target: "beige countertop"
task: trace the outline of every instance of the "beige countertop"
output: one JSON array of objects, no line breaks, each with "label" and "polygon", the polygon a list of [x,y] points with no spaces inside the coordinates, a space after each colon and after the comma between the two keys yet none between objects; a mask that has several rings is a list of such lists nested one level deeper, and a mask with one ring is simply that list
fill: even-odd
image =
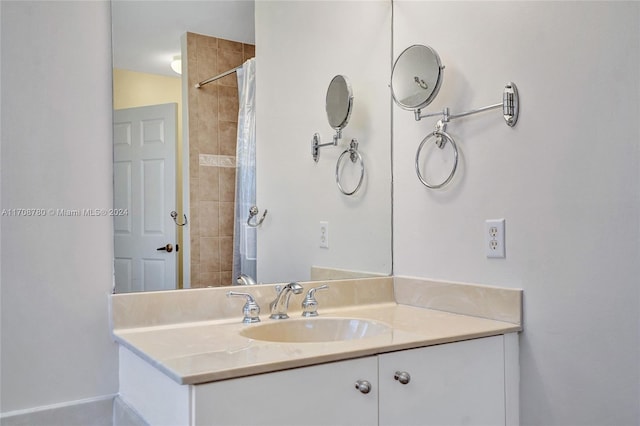
[{"label": "beige countertop", "polygon": [[[268,314],[261,315],[262,322],[255,324],[242,324],[239,317],[135,327],[119,328],[112,330],[116,341],[159,369],[180,384],[196,384],[268,372],[401,350],[520,331],[522,328],[520,322],[510,322],[397,303],[393,300],[380,303],[372,303],[361,306],[350,306],[320,310],[320,318],[350,318],[381,322],[391,327],[388,331],[376,336],[360,339],[334,342],[308,343],[284,343],[255,340],[243,336],[239,333],[244,329],[278,321],[300,321],[299,311],[290,313],[291,318],[284,320],[268,320]],[[520,296],[513,299],[521,304]],[[415,279],[410,284],[415,285]]]}]

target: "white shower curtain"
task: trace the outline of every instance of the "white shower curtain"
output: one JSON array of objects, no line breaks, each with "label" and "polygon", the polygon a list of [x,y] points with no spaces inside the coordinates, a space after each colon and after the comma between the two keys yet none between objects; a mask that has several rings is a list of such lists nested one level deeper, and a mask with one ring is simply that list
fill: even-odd
[{"label": "white shower curtain", "polygon": [[249,217],[249,209],[256,204],[256,183],[255,170],[256,164],[255,143],[255,57],[246,61],[237,72],[239,99],[239,107],[236,160],[236,181],[235,204],[234,239],[233,274],[233,285],[240,274],[245,274],[257,280],[256,271],[256,239],[257,235],[256,228],[249,227],[246,222]]}]

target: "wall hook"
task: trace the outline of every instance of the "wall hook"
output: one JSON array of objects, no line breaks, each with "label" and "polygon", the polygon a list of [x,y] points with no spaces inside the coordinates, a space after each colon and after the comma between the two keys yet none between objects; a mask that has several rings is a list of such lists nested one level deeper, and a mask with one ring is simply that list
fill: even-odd
[{"label": "wall hook", "polygon": [[249,217],[247,220],[247,225],[250,227],[255,227],[253,228],[260,226],[263,222],[267,214],[268,210],[265,209],[261,218],[255,222],[253,224],[252,222],[252,218],[256,217],[259,213],[259,211],[258,207],[254,205],[250,209],[249,213]]},{"label": "wall hook", "polygon": [[170,214],[170,215],[177,226],[184,226],[188,224],[187,216],[184,214],[183,213],[184,221],[183,223],[178,223],[177,218],[178,214],[176,211],[172,211]]}]

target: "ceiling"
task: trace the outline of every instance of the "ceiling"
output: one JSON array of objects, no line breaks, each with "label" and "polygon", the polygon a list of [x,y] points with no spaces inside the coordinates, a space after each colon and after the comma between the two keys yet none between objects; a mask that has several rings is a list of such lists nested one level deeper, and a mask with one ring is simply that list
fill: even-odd
[{"label": "ceiling", "polygon": [[172,76],[177,76],[171,69],[169,65],[173,57],[181,53],[181,37],[187,31],[255,45],[254,0],[202,0],[198,1],[186,0],[112,0],[113,67],[142,72]]}]

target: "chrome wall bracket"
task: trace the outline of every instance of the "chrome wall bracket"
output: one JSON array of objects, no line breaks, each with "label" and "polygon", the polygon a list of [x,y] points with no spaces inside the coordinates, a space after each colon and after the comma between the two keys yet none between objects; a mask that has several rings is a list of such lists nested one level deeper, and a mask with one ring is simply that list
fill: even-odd
[{"label": "chrome wall bracket", "polygon": [[337,146],[339,140],[342,136],[340,128],[333,137],[333,141],[328,143],[321,144],[320,142],[321,138],[319,133],[314,133],[312,140],[312,154],[313,160],[317,163],[319,160],[319,154],[320,156],[319,148],[327,146]]},{"label": "chrome wall bracket", "polygon": [[449,114],[449,108],[445,107],[441,112],[429,113],[423,114],[421,110],[419,109],[414,110],[415,120],[418,121],[424,118],[437,116],[441,115],[444,123],[449,122],[450,120],[498,108],[502,108],[503,112],[503,117],[506,123],[510,127],[514,127],[517,122],[519,114],[519,96],[517,88],[514,82],[510,82],[505,85],[503,92],[503,99],[501,103],[491,105],[456,114]]},{"label": "chrome wall bracket", "polygon": [[503,93],[503,116],[508,126],[513,127],[516,125],[518,119],[519,113],[519,96],[518,92],[517,87],[512,81],[505,86]]}]

